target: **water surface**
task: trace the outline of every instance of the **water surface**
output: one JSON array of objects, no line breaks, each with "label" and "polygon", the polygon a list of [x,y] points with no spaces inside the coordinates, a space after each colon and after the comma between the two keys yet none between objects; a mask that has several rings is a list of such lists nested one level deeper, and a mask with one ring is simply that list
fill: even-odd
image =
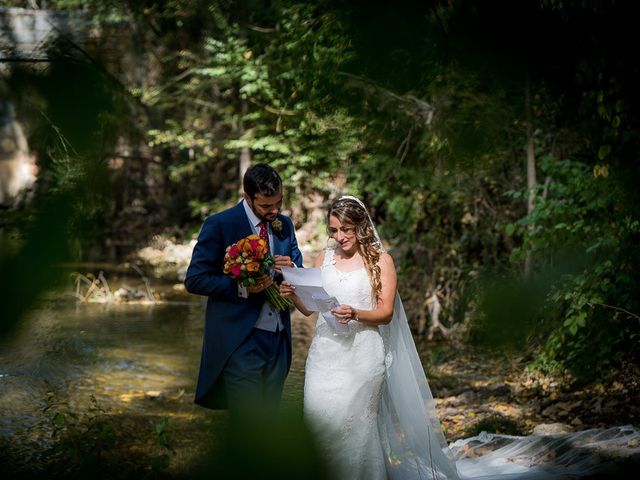
[{"label": "water surface", "polygon": [[[0,446],[10,446],[25,462],[42,461],[53,441],[54,415],[58,412],[65,414],[96,415],[95,404],[101,414],[140,430],[139,437],[143,439],[152,435],[154,423],[168,417],[174,432],[173,441],[177,448],[173,464],[186,463],[201,450],[197,440],[212,436],[209,426],[224,418],[225,414],[204,409],[192,403],[199,363],[203,330],[204,304],[199,297],[185,296],[185,301],[152,305],[126,304],[76,304],[69,299],[44,301],[27,317],[11,335],[0,340]],[[288,379],[283,400],[285,406],[300,408],[302,395],[303,368],[312,329],[313,320],[294,317],[294,362]]]}]

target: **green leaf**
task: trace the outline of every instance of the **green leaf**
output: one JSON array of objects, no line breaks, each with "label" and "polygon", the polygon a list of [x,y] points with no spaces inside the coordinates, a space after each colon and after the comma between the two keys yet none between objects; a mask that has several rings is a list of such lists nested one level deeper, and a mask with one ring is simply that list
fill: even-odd
[{"label": "green leaf", "polygon": [[609,145],[603,145],[599,148],[598,152],[598,156],[599,160],[603,160],[610,154],[611,150],[611,146]]},{"label": "green leaf", "polygon": [[228,72],[227,68],[222,66],[218,67],[211,67],[196,69],[194,71],[195,74],[211,77],[220,77],[224,75]]},{"label": "green leaf", "polygon": [[513,224],[507,224],[505,228],[505,233],[510,236],[513,235],[513,234],[515,230],[515,225]]}]

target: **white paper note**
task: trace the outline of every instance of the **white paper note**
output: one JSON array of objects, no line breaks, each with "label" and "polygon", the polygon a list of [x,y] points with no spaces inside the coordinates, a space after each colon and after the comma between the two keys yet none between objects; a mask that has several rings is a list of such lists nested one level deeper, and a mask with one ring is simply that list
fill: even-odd
[{"label": "white paper note", "polygon": [[318,268],[289,268],[283,267],[282,273],[286,281],[294,286],[296,295],[301,299],[306,309],[310,311],[316,311],[320,312],[324,306],[323,302],[319,305],[316,299],[326,299],[331,298],[322,286],[321,270]]},{"label": "white paper note", "polygon": [[350,332],[349,325],[340,323],[336,317],[331,313],[331,309],[339,306],[338,300],[334,297],[329,295],[322,286],[321,270],[318,268],[289,268],[283,267],[282,273],[286,281],[294,285],[296,294],[301,300],[307,310],[320,312],[331,329],[338,334],[346,334]]}]

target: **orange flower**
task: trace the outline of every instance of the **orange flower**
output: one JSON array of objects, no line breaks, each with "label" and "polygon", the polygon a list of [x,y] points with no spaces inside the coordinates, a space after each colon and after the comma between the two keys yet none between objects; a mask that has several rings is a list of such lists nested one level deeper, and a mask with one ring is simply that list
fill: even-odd
[{"label": "orange flower", "polygon": [[261,256],[264,256],[268,251],[268,247],[266,242],[264,239],[260,239],[258,252],[259,252]]},{"label": "orange flower", "polygon": [[240,250],[244,253],[250,254],[253,252],[253,248],[250,240],[249,240],[242,242],[242,246],[239,246]]},{"label": "orange flower", "polygon": [[260,266],[261,265],[257,262],[251,262],[246,265],[246,270],[249,272],[255,272],[259,270]]}]

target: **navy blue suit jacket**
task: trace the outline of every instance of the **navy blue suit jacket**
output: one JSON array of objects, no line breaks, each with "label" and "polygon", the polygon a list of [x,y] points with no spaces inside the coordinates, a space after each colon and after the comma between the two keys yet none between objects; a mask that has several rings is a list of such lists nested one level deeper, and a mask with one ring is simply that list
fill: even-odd
[{"label": "navy blue suit jacket", "polygon": [[[250,333],[256,322],[263,304],[267,300],[264,293],[250,294],[246,299],[238,296],[238,283],[223,273],[223,263],[226,247],[253,233],[253,231],[243,205],[240,203],[233,207],[207,218],[202,226],[185,279],[186,289],[191,293],[207,296],[204,336],[200,367],[194,403],[210,408],[218,409],[227,407],[221,374],[229,357]],[[280,234],[273,232],[273,250],[275,254],[290,256],[297,266],[302,267],[302,256],[297,244],[292,221],[286,216],[278,215],[278,219],[282,222],[282,230]],[[287,365],[291,365],[291,335],[290,310],[284,310],[281,315],[286,332],[288,344]]]}]

